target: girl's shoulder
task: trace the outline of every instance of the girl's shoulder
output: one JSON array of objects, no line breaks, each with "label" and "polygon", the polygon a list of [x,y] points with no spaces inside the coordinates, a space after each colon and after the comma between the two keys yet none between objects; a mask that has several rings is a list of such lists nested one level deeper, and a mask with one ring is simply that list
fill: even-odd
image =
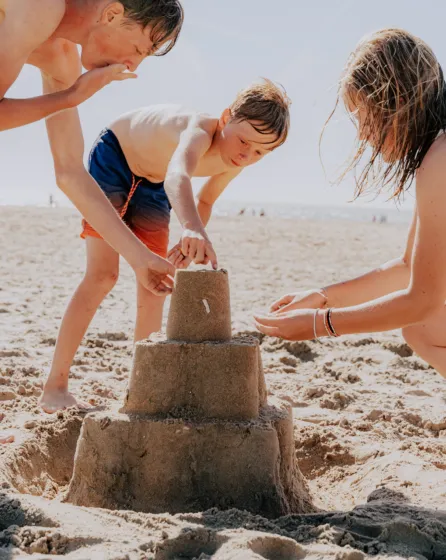
[{"label": "girl's shoulder", "polygon": [[429,149],[418,170],[416,176],[416,186],[417,200],[419,196],[428,197],[432,200],[441,196],[442,200],[446,195],[446,133],[438,135],[438,136]]},{"label": "girl's shoulder", "polygon": [[446,132],[441,131],[430,147],[425,156],[420,166],[418,173],[425,171],[432,167],[446,165]]}]

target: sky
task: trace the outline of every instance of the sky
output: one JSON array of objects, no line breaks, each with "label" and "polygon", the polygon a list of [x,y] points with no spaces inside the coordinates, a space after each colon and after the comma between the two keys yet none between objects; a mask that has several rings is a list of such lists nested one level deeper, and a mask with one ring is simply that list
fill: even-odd
[{"label": "sky", "polygon": [[[342,205],[350,202],[353,191],[352,180],[338,187],[331,183],[353,146],[355,130],[345,112],[341,109],[328,127],[322,145],[323,170],[319,155],[319,135],[336,99],[337,82],[349,55],[363,35],[384,27],[401,27],[421,37],[431,46],[442,64],[446,66],[446,37],[444,31],[446,4],[439,0],[431,0],[423,5],[417,0],[375,0],[371,3],[351,0],[195,0],[184,0],[185,22],[181,36],[174,50],[165,57],[147,59],[138,70],[138,79],[110,85],[80,107],[86,150],[86,156],[98,133],[120,114],[139,107],[159,103],[178,103],[218,116],[232,101],[238,91],[261,77],[267,77],[283,85],[291,99],[291,131],[286,144],[243,173],[222,194],[225,202],[261,204],[305,204]],[[46,204],[51,192],[61,205],[67,202],[55,183],[52,162],[44,124],[40,122],[0,134],[1,177],[0,182],[0,204]],[[40,75],[36,69],[26,66],[7,96],[17,98],[38,96],[41,91]],[[360,199],[355,205],[385,206],[387,197],[383,195],[377,199]],[[409,192],[404,207],[410,207],[414,200]],[[195,180],[195,188],[199,187],[201,180]]]}]

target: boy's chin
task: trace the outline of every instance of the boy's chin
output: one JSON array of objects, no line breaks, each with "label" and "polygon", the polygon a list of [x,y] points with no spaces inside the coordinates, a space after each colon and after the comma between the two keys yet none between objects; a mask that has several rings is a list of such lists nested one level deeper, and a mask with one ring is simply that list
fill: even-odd
[{"label": "boy's chin", "polygon": [[85,57],[81,57],[81,62],[84,69],[88,71],[93,70],[98,68],[102,68],[107,66],[111,64],[106,61],[97,59],[97,60],[90,58],[87,56]]}]

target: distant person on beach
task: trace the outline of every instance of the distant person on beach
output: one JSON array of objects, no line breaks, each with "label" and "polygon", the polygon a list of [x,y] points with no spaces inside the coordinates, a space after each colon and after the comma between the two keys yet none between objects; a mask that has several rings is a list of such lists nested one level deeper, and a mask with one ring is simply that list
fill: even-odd
[{"label": "distant person on beach", "polygon": [[422,40],[401,29],[383,29],[362,40],[350,58],[340,82],[339,98],[345,105],[358,129],[358,148],[347,171],[355,167],[364,153],[371,154],[357,181],[356,194],[360,194],[367,189],[391,186],[393,197],[398,198],[415,182],[416,208],[403,255],[360,277],[314,290],[287,294],[271,305],[270,314],[256,317],[257,327],[265,334],[292,340],[307,340],[324,336],[335,337],[346,334],[377,332],[402,328],[402,335],[410,347],[446,378],[446,153],[446,87],[442,69],[433,52]]},{"label": "distant person on beach", "polygon": [[[175,44],[183,23],[183,10],[179,0],[38,0],[0,0],[0,131],[16,128],[41,120],[68,109],[72,119],[78,120],[78,114],[75,108],[110,83],[137,77],[133,73],[142,61],[150,55],[157,55],[167,53]],[[83,139],[80,124],[73,137],[60,128],[53,135],[49,128],[49,138],[53,154],[57,183],[83,216],[91,222],[112,247],[126,259],[134,270],[138,281],[151,292],[164,295],[171,291],[174,268],[168,261],[152,253],[123,223],[104,194],[83,166]],[[40,68],[45,80],[43,96],[15,100],[5,96],[26,63]],[[71,142],[76,147],[67,155],[64,146]],[[10,436],[0,433],[0,443],[11,441]],[[89,71],[81,76],[82,66]],[[77,45],[82,47],[82,55],[78,53]]]},{"label": "distant person on beach", "polygon": [[[286,141],[289,128],[289,100],[284,91],[268,79],[240,91],[234,102],[217,118],[175,105],[154,105],[122,115],[100,134],[90,154],[89,170],[126,224],[150,250],[163,257],[167,255],[176,268],[186,268],[191,261],[217,266],[217,257],[205,229],[210,219],[214,203],[231,182],[247,167],[256,163]],[[65,313],[58,337],[50,373],[39,403],[45,411],[51,412],[74,405],[88,407],[68,392],[69,371],[76,352],[95,313],[102,301],[115,285],[119,272],[119,254],[105,242],[90,223],[83,221],[82,237],[86,239],[87,270]],[[138,341],[161,329],[164,298],[156,297],[137,284],[137,314],[134,339]],[[172,206],[183,229],[181,240],[168,252],[170,210]],[[209,177],[194,201],[191,181],[192,177]],[[60,128],[67,127],[63,113],[59,118]]]}]

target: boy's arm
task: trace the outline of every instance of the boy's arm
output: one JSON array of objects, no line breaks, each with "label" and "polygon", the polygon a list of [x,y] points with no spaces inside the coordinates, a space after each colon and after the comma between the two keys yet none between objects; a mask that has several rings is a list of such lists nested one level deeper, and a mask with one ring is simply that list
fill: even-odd
[{"label": "boy's arm", "polygon": [[[206,227],[211,217],[213,205],[225,189],[234,178],[241,173],[241,168],[236,170],[219,174],[209,179],[202,187],[197,196],[197,208],[198,214],[204,227]],[[185,258],[181,251],[182,244],[181,241],[169,251],[168,258],[173,263],[176,268],[186,268],[190,262],[189,259]]]},{"label": "boy's arm", "polygon": [[67,89],[45,95],[26,99],[13,99],[4,97],[17,78],[25,63],[32,61],[34,51],[47,41],[59,24],[65,10],[65,0],[41,0],[37,9],[34,0],[22,0],[18,2],[9,2],[3,9],[0,1],[0,131],[16,128],[39,120],[59,111],[78,105],[87,99],[98,90],[99,83],[94,84],[89,80],[84,78],[77,82],[75,78]]},{"label": "boy's arm", "polygon": [[167,195],[183,229],[181,250],[184,256],[188,257],[197,264],[211,262],[214,268],[217,268],[217,259],[211,243],[206,233],[195,204],[192,188],[191,178],[201,158],[209,148],[212,142],[212,132],[203,128],[196,122],[192,122],[181,134],[179,143],[172,157],[168,167],[164,184]]},{"label": "boy's arm", "polygon": [[233,171],[229,171],[210,178],[203,186],[200,190],[197,196],[197,210],[203,224],[206,227],[211,217],[213,205],[232,180],[241,173],[242,169],[236,169]]},{"label": "boy's arm", "polygon": [[[53,156],[56,175],[58,185],[85,218],[111,246],[125,258],[134,269],[140,283],[154,293],[163,293],[170,291],[170,280],[167,275],[174,274],[174,267],[165,260],[155,255],[142,244],[124,223],[97,184],[85,168],[83,163],[84,143],[77,109],[71,109],[50,117],[47,121],[48,135]],[[44,91],[52,92],[68,85],[77,78],[81,70],[76,45],[67,45],[65,51],[66,55],[65,59],[59,58],[58,64],[62,63],[61,67],[53,66],[53,73],[56,77],[42,74]],[[97,79],[102,80],[104,75],[122,72],[122,68],[108,67],[90,71],[98,74]]]}]

